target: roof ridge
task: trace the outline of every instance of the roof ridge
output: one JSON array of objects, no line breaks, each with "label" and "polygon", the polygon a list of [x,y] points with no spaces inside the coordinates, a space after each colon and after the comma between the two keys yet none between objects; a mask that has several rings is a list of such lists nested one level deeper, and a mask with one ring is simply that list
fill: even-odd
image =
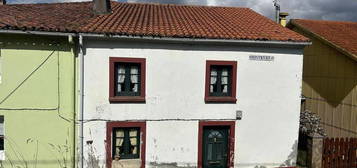
[{"label": "roof ridge", "polygon": [[199,7],[208,8],[226,8],[230,9],[228,8],[235,9],[252,9],[247,7],[231,6],[211,6],[199,5],[195,5],[179,4],[172,4],[168,3],[163,4],[152,2],[124,2],[112,1],[112,3],[126,4],[143,5],[147,5],[168,6],[172,6],[176,7],[174,6],[183,7],[196,7],[201,8]]},{"label": "roof ridge", "polygon": [[26,6],[41,5],[53,5],[68,4],[77,4],[92,3],[92,1],[88,0],[90,1],[85,1],[69,2],[62,2],[46,3],[9,3],[5,5],[1,5],[0,7],[3,6],[1,7],[12,6]]},{"label": "roof ridge", "polygon": [[357,24],[357,22],[351,21],[343,21],[329,20],[322,20],[308,19],[292,19],[290,20],[301,21],[315,22],[319,22],[332,23],[348,23]]}]

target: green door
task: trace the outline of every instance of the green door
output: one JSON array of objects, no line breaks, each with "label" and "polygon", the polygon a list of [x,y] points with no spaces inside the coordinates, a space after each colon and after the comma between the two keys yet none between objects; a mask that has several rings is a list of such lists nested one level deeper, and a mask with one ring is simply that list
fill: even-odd
[{"label": "green door", "polygon": [[228,129],[230,128],[224,127],[204,127],[203,138],[203,168],[227,168],[228,148]]}]

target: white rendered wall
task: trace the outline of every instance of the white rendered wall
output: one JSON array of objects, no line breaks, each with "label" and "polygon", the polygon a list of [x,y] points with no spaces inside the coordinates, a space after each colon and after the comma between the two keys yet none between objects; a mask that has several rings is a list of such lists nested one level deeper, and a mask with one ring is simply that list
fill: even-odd
[{"label": "white rendered wall", "polygon": [[[84,141],[93,140],[92,146],[100,166],[105,166],[105,157],[106,121],[143,120],[147,120],[146,147],[146,167],[197,167],[198,147],[198,120],[211,120],[220,119],[235,120],[237,110],[243,110],[243,119],[236,121],[235,154],[234,159],[235,167],[254,167],[258,165],[269,167],[275,167],[283,165],[286,161],[295,162],[298,134],[300,103],[300,96],[302,73],[302,50],[295,49],[269,48],[255,48],[231,46],[218,46],[140,43],[113,41],[85,40],[85,120],[103,120],[86,122],[84,128],[85,134]],[[109,96],[109,57],[121,57],[146,58],[146,103],[124,103],[110,104],[108,100]],[[206,104],[204,100],[205,72],[206,60],[220,60],[237,61],[237,104]],[[249,55],[267,55],[275,57],[274,61],[257,61],[249,60]],[[89,146],[85,145],[87,156]]]}]

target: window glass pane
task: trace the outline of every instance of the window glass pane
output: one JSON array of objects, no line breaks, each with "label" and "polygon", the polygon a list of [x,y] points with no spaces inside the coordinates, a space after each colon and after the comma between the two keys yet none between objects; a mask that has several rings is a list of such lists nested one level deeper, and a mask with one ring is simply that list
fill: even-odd
[{"label": "window glass pane", "polygon": [[117,147],[115,151],[115,155],[123,155],[123,152],[122,147]]},{"label": "window glass pane", "polygon": [[130,91],[134,92],[138,92],[139,86],[139,84],[131,84],[131,87]]},{"label": "window glass pane", "polygon": [[222,76],[228,76],[228,68],[223,68],[222,71]]},{"label": "window glass pane", "polygon": [[122,146],[123,145],[124,139],[122,138],[117,138],[116,140],[116,144],[114,145],[118,146]]},{"label": "window glass pane", "polygon": [[210,93],[216,92],[217,90],[217,70],[216,68],[212,68],[211,70],[210,85]]},{"label": "window glass pane", "polygon": [[211,76],[217,76],[217,69],[216,68],[212,68],[211,71]]},{"label": "window glass pane", "polygon": [[130,80],[131,84],[130,87],[131,85],[130,90],[132,92],[138,92],[139,90],[139,67],[138,65],[134,65],[130,67],[130,75],[131,73]]},{"label": "window glass pane", "polygon": [[215,96],[227,96],[228,92],[229,94],[230,88],[231,72],[232,68],[229,66],[224,65],[220,66],[219,65],[215,65],[211,67],[210,78],[210,84],[209,89],[210,95]]},{"label": "window glass pane", "polygon": [[217,77],[215,76],[211,76],[210,84],[216,84],[217,82]]},{"label": "window glass pane", "polygon": [[139,74],[139,66],[137,65],[132,65],[130,68],[130,74],[135,75]]},{"label": "window glass pane", "polygon": [[137,154],[137,145],[138,147],[137,142],[137,138],[136,137],[134,138],[130,138],[130,150],[131,154]]},{"label": "window glass pane", "polygon": [[222,93],[228,93],[228,85],[222,85],[221,89],[222,87]]},{"label": "window glass pane", "polygon": [[138,135],[138,131],[136,129],[132,129],[131,131],[130,129],[129,136],[132,137],[136,137]]},{"label": "window glass pane", "polygon": [[119,65],[117,71],[118,71],[117,74],[118,74],[117,79],[117,91],[120,92],[124,91],[126,89],[124,89],[125,73],[125,67],[123,65]]},{"label": "window glass pane", "polygon": [[228,84],[228,77],[221,77],[221,84],[225,85]]},{"label": "window glass pane", "polygon": [[217,92],[217,85],[210,85],[210,93],[214,93]]},{"label": "window glass pane", "polygon": [[122,129],[120,129],[116,131],[116,137],[119,138],[123,138],[124,136],[124,130]]},{"label": "window glass pane", "polygon": [[0,116],[0,150],[4,150],[4,116]]},{"label": "window glass pane", "polygon": [[114,141],[115,141],[113,145],[113,156],[114,158],[115,154],[120,154],[122,158],[123,159],[128,159],[139,158],[140,144],[139,128],[119,128],[121,129],[115,128],[113,134],[114,132]]}]

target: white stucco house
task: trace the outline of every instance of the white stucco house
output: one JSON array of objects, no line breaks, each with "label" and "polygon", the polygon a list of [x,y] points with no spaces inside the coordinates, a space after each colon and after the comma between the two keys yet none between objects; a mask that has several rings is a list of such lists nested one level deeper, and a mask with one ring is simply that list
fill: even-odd
[{"label": "white stucco house", "polygon": [[85,161],[85,167],[166,168],[220,168],[291,167],[295,167],[299,124],[300,100],[302,77],[303,47],[309,44],[308,39],[279,25],[247,8],[187,6],[125,3],[100,1],[109,13],[100,15],[81,28],[80,32],[81,55],[83,62],[83,113],[81,121],[83,121],[83,145]]}]

